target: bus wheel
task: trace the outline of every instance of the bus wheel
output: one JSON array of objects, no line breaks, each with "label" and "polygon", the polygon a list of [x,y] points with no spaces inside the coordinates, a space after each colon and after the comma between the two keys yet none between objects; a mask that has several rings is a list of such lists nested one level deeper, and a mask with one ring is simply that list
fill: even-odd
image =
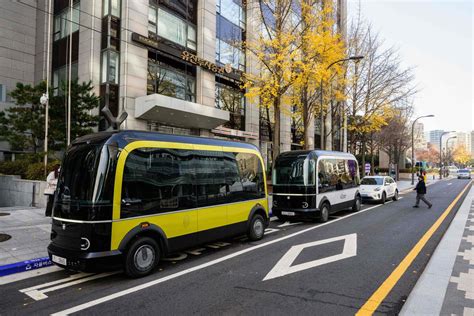
[{"label": "bus wheel", "polygon": [[264,234],[265,228],[265,224],[264,220],[262,216],[258,214],[255,214],[250,221],[249,230],[247,234],[250,240],[254,241],[262,239]]},{"label": "bus wheel", "polygon": [[128,276],[136,278],[144,276],[152,272],[158,262],[160,258],[160,251],[159,247],[157,243],[154,239],[147,237],[143,237],[135,240],[130,246],[126,254],[125,263],[125,272]]},{"label": "bus wheel", "polygon": [[355,201],[354,199],[354,204],[352,208],[352,211],[357,212],[361,210],[361,198],[360,196],[356,196]]},{"label": "bus wheel", "polygon": [[324,223],[328,221],[329,217],[329,207],[327,203],[325,203],[322,205],[321,212],[319,220],[322,223]]}]

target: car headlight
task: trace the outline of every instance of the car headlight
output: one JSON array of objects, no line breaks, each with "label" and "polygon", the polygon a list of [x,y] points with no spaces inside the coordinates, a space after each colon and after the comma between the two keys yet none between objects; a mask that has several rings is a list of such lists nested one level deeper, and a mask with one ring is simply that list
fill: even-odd
[{"label": "car headlight", "polygon": [[375,191],[380,191],[381,189],[381,187],[378,187],[373,190]]}]

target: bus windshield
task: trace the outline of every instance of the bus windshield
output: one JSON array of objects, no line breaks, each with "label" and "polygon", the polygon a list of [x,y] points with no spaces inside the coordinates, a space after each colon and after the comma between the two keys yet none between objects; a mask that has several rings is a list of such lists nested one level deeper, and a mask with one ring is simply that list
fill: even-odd
[{"label": "bus windshield", "polygon": [[111,219],[111,210],[113,194],[113,182],[115,170],[115,162],[117,155],[117,149],[113,146],[94,145],[82,143],[71,147],[67,152],[61,166],[61,170],[58,182],[55,201],[54,216],[67,219],[86,220]]},{"label": "bus windshield", "polygon": [[308,155],[297,156],[281,157],[277,160],[274,168],[272,177],[274,185],[304,185],[306,186],[315,184],[314,177],[314,161],[306,156]]}]

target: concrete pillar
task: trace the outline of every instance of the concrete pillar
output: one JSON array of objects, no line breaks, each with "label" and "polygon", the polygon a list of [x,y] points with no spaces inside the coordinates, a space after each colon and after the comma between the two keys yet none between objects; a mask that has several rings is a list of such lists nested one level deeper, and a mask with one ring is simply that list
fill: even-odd
[{"label": "concrete pillar", "polygon": [[291,149],[291,118],[290,114],[286,108],[283,108],[280,115],[281,124],[280,125],[281,128],[280,133],[280,152],[284,152],[292,150]]},{"label": "concrete pillar", "polygon": [[[198,1],[197,22],[197,56],[213,63],[215,62],[216,40],[216,0],[204,0],[202,1]],[[196,76],[196,85],[197,89],[196,94],[196,101],[201,104],[214,107],[215,105],[215,74],[200,67],[197,67]]]},{"label": "concrete pillar", "polygon": [[148,50],[131,42],[131,34],[134,32],[146,36],[148,35],[148,20],[149,0],[135,0],[133,1],[122,1],[121,33],[120,64],[120,99],[121,99],[119,112],[127,111],[128,117],[121,127],[123,129],[130,129],[147,130],[147,125],[146,121],[135,118],[135,98],[147,95],[147,89]]}]

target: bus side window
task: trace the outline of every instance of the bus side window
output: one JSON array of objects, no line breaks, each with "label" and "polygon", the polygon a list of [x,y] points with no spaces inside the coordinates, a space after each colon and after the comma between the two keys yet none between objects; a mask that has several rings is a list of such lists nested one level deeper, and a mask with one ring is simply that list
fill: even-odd
[{"label": "bus side window", "polygon": [[212,151],[197,151],[194,157],[194,162],[196,173],[197,201],[198,208],[199,207],[222,204],[226,202],[227,188],[225,169],[224,157],[222,152]]}]

